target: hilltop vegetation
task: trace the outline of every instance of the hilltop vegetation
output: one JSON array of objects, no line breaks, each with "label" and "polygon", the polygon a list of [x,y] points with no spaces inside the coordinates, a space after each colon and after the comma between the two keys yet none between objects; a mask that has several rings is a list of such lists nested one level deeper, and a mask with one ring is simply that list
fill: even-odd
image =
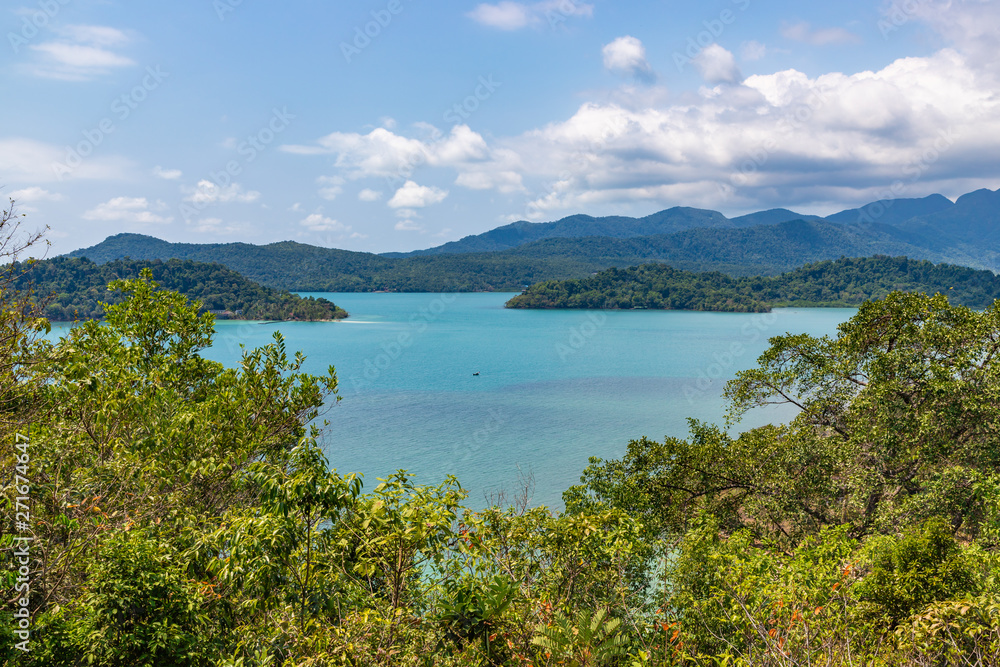
[{"label": "hilltop vegetation", "polygon": [[877,256],[863,259],[846,258],[815,263],[775,277],[732,278],[721,273],[695,273],[677,270],[663,264],[650,264],[624,269],[613,268],[584,279],[538,283],[506,303],[509,308],[568,308],[708,310],[738,312],[764,312],[776,306],[857,306],[868,300],[883,298],[891,292],[945,293],[954,303],[984,309],[1000,296],[1000,278],[991,272],[924,261]]},{"label": "hilltop vegetation", "polygon": [[100,265],[85,259],[59,257],[23,265],[14,286],[18,290],[34,289],[35,297],[45,303],[43,315],[52,321],[70,321],[102,318],[105,313],[101,303],[117,304],[125,299],[125,294],[119,291],[109,291],[106,286],[114,280],[137,278],[144,269],[150,269],[153,278],[166,289],[176,291],[202,304],[203,309],[219,313],[233,319],[256,320],[329,320],[347,318],[347,312],[325,299],[306,298],[260,285],[221,265],[178,260],[158,261],[116,260]]}]

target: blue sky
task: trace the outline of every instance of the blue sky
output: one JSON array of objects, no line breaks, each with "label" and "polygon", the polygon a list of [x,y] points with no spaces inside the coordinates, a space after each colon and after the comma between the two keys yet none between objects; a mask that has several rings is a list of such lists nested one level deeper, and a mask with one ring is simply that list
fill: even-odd
[{"label": "blue sky", "polygon": [[779,206],[822,215],[884,197],[914,197],[939,192],[953,198],[978,187],[1000,188],[997,48],[1000,8],[985,0],[912,0],[809,3],[772,0],[655,1],[563,0],[431,3],[424,0],[368,0],[344,4],[314,0],[182,0],[154,4],[114,0],[38,0],[4,4],[1,78],[8,100],[0,110],[0,184],[32,225],[50,225],[51,255],[93,244],[124,230],[181,242],[270,242],[289,239],[323,246],[381,252],[429,247],[520,219],[544,222],[575,213],[643,215],[676,205],[710,208],[732,215]]}]

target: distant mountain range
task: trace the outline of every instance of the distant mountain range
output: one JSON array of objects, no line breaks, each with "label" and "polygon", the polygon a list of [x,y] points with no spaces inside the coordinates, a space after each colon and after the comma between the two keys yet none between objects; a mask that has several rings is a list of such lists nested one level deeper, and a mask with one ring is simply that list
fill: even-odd
[{"label": "distant mountain range", "polygon": [[117,234],[94,246],[68,254],[101,263],[126,257],[145,260],[177,258],[220,263],[266,286],[299,291],[431,291],[516,290],[541,280],[579,278],[603,269],[656,261],[689,271],[721,271],[734,276],[774,275],[809,263],[829,259],[878,255],[903,256],[997,271],[1000,267],[1000,191],[981,190],[961,196],[955,203],[938,194],[919,199],[884,200],[822,218],[779,208],[730,219],[715,211],[678,206],[643,218],[574,216],[547,223],[517,222],[437,247],[406,253],[374,254],[316,247],[289,241],[260,246],[243,243],[215,244],[175,244],[137,234]]}]

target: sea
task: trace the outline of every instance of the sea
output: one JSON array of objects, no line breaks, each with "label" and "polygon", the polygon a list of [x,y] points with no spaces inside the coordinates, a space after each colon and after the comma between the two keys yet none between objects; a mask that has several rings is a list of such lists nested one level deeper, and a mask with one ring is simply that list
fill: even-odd
[{"label": "sea", "polygon": [[[303,352],[306,372],[323,373],[332,365],[339,380],[338,400],[331,400],[318,423],[323,424],[322,445],[332,467],[342,473],[361,473],[367,490],[398,469],[412,473],[417,484],[434,485],[453,475],[469,493],[467,505],[478,509],[500,498],[510,499],[528,490],[531,504],[562,508],[562,492],[578,482],[591,457],[608,460],[622,457],[631,439],[687,436],[691,419],[723,425],[725,421],[724,385],[740,371],[752,368],[772,337],[789,332],[836,336],[837,327],[857,311],[853,309],[785,308],[762,314],[656,311],[513,310],[503,308],[511,293],[310,293],[329,299],[350,312],[350,318],[337,322],[259,322],[217,321],[214,345],[202,354],[232,367],[238,364],[243,350],[265,345],[280,331],[288,353]],[[729,429],[733,433],[766,423],[787,421],[796,414],[788,406],[757,409]]]}]

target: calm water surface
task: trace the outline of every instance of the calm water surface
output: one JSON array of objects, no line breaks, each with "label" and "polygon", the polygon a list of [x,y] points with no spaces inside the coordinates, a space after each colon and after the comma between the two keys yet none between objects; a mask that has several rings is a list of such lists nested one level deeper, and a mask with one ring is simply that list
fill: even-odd
[{"label": "calm water surface", "polygon": [[[536,311],[503,309],[509,294],[322,294],[352,313],[348,321],[333,323],[274,323],[218,322],[215,345],[204,355],[232,366],[239,361],[241,344],[249,348],[269,344],[275,331],[282,331],[290,355],[299,349],[307,355],[306,371],[320,373],[333,364],[339,377],[341,401],[329,409],[324,445],[332,465],[341,472],[363,472],[367,489],[398,468],[417,474],[417,483],[432,484],[453,473],[470,492],[469,505],[482,506],[487,494],[518,489],[522,476],[534,478],[533,503],[561,507],[561,492],[577,482],[590,457],[620,458],[631,438],[687,435],[687,418],[721,423],[724,409],[721,394],[725,381],[753,364],[770,337],[787,332],[833,335],[854,309],[780,309],[769,315],[650,311]],[[757,411],[741,427],[789,418],[790,411]]]}]

